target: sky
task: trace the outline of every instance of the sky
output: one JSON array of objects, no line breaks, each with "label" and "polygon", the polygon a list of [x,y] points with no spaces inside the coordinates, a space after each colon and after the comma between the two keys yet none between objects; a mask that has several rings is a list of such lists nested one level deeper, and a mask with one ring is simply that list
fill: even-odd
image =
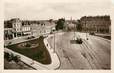
[{"label": "sky", "polygon": [[110,13],[111,1],[109,0],[4,0],[4,10],[5,20],[13,18],[19,18],[25,20],[41,20],[54,19],[58,19],[64,17],[66,19],[70,19],[72,16],[72,19],[78,19],[82,17],[83,16],[87,16],[92,15],[90,16],[103,15],[110,15]]}]

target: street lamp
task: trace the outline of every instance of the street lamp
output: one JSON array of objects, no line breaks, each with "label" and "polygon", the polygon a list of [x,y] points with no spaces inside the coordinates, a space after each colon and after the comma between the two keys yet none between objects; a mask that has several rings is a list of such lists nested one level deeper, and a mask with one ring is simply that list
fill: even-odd
[{"label": "street lamp", "polygon": [[55,29],[53,29],[54,37],[53,36],[54,42],[54,53],[55,51]]},{"label": "street lamp", "polygon": [[75,29],[76,27],[74,23],[74,40],[76,40]]},{"label": "street lamp", "polygon": [[85,22],[86,30],[86,38],[88,41],[87,32],[87,22],[86,24],[87,18]]},{"label": "street lamp", "polygon": [[54,53],[55,51],[55,31],[54,33]]},{"label": "street lamp", "polygon": [[[74,42],[76,40],[75,37],[75,23],[74,26]],[[73,25],[72,18],[71,16],[71,20],[70,24]]]}]

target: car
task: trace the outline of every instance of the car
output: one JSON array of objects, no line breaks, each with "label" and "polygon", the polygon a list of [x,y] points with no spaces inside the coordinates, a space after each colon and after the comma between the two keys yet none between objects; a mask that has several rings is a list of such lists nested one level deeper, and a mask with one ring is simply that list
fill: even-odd
[{"label": "car", "polygon": [[88,34],[92,35],[95,35],[95,32],[91,32]]},{"label": "car", "polygon": [[79,44],[82,44],[83,43],[82,38],[77,38],[76,42]]},{"label": "car", "polygon": [[27,39],[31,39],[36,37],[33,36],[29,36],[31,37],[27,37]]},{"label": "car", "polygon": [[33,36],[31,36],[31,38],[36,38]]}]

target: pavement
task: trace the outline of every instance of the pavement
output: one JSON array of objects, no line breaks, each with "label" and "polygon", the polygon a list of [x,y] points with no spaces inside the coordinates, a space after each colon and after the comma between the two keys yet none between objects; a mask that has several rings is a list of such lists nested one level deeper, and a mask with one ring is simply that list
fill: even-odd
[{"label": "pavement", "polygon": [[11,42],[10,46],[12,44],[22,43],[20,42],[28,41],[38,38],[39,36],[36,37],[32,39],[28,39],[26,38],[31,36],[32,35],[28,36],[19,37],[9,40],[5,40],[4,46],[5,44],[5,46],[9,45],[9,42]]},{"label": "pavement", "polygon": [[[74,32],[64,32],[62,33],[56,33],[55,36],[55,51],[58,55],[60,59],[61,63],[60,67],[58,68],[61,70],[68,69],[66,70],[71,69],[69,70],[74,69],[82,69],[87,70],[94,69],[94,70],[98,69],[102,70],[103,69],[111,69],[111,41],[100,37],[94,36],[92,36],[88,34],[84,33],[76,32],[76,37],[81,37],[83,40],[83,44],[78,44],[69,42],[74,38]],[[49,38],[48,41],[51,47],[54,48],[54,38],[53,36]],[[85,39],[88,37],[88,40]]]},{"label": "pavement", "polygon": [[[45,65],[38,62],[34,60],[32,60],[32,59],[25,56],[19,53],[13,51],[7,48],[5,48],[6,53],[7,52],[10,52],[14,54],[19,55],[21,57],[21,61],[22,61],[28,65],[35,69],[42,70],[48,70],[53,69],[51,70],[56,69],[60,66],[60,62],[59,59],[57,55],[53,50],[53,47],[52,49],[47,41],[47,39],[48,37],[44,39],[44,43],[47,49],[48,50],[51,57],[52,62],[50,63],[52,64]],[[12,43],[15,44],[20,42],[29,41],[27,40],[26,40],[22,38],[23,39],[19,38],[21,39],[13,39]],[[47,45],[48,43],[48,47]],[[35,38],[34,37],[34,39],[35,39]]]}]

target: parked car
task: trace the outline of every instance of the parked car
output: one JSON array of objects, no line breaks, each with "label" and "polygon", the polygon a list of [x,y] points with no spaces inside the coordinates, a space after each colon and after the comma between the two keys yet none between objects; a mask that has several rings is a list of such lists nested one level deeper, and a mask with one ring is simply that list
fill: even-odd
[{"label": "parked car", "polygon": [[29,36],[31,37],[27,37],[27,39],[31,39],[36,37],[33,36]]},{"label": "parked car", "polygon": [[79,44],[82,44],[83,43],[82,38],[77,38],[76,42]]},{"label": "parked car", "polygon": [[95,32],[91,32],[88,34],[92,35],[95,35]]}]

